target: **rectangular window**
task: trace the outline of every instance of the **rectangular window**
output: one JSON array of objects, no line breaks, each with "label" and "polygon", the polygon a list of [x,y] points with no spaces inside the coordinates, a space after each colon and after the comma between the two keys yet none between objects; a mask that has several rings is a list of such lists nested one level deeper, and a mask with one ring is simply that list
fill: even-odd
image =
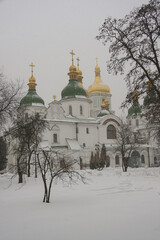
[{"label": "rectangular window", "polygon": [[56,143],[57,143],[57,134],[53,134],[53,142]]},{"label": "rectangular window", "polygon": [[86,133],[89,134],[89,128],[86,128]]},{"label": "rectangular window", "polygon": [[73,106],[69,105],[69,115],[72,115],[72,107]]},{"label": "rectangular window", "polygon": [[83,109],[81,104],[80,107],[80,115],[83,115]]}]

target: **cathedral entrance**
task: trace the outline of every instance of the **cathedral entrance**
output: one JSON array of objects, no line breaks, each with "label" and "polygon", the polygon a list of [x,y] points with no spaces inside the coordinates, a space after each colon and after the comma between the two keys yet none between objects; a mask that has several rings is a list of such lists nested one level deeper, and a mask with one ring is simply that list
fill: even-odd
[{"label": "cathedral entrance", "polygon": [[140,167],[140,155],[138,151],[133,151],[129,160],[129,167],[135,168]]}]

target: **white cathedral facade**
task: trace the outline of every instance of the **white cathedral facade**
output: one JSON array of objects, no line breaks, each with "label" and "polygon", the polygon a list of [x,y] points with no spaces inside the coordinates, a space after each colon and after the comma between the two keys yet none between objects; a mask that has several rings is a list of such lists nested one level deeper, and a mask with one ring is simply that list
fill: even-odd
[{"label": "white cathedral facade", "polygon": [[[32,67],[32,75],[29,80],[28,84],[29,88],[27,95],[23,97],[20,103],[19,111],[23,110],[24,114],[28,117],[32,114],[38,113],[45,118],[48,123],[48,127],[45,131],[42,138],[42,145],[61,150],[65,149],[73,155],[77,160],[81,159],[83,167],[90,167],[90,161],[91,153],[94,152],[105,143],[107,159],[110,167],[118,167],[122,165],[121,153],[115,150],[113,146],[116,144],[116,132],[118,127],[121,123],[121,119],[117,116],[114,113],[111,106],[111,95],[109,86],[103,84],[101,79],[100,68],[97,63],[95,67],[95,79],[92,85],[86,91],[83,87],[82,79],[83,79],[81,70],[79,70],[79,63],[77,69],[74,65],[72,51],[72,64],[69,70],[69,81],[67,85],[61,92],[61,100],[54,99],[46,108],[42,98],[39,97],[36,91],[36,81],[33,75],[33,64]],[[133,166],[139,167],[152,166],[156,166],[158,159],[158,148],[155,142],[150,135],[150,130],[146,128],[146,124],[145,120],[142,116],[139,103],[137,103],[128,110],[128,115],[127,120],[133,132],[139,131],[141,137],[136,149],[132,152],[131,157],[134,163]],[[8,167],[12,162],[14,157],[10,155],[8,158]]]}]

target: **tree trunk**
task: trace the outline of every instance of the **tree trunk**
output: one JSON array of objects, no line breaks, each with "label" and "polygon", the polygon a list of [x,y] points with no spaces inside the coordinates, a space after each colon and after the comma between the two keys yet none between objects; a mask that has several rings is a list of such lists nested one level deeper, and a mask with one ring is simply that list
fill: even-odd
[{"label": "tree trunk", "polygon": [[23,173],[22,172],[18,172],[18,176],[19,178],[18,183],[23,183]]},{"label": "tree trunk", "polygon": [[28,161],[28,167],[27,176],[30,177],[30,161]]},{"label": "tree trunk", "polygon": [[18,183],[23,183],[23,176],[22,165],[20,163],[20,158],[18,158],[17,161],[17,167],[18,179]]},{"label": "tree trunk", "polygon": [[48,189],[47,186],[46,181],[44,184],[45,190],[44,195],[43,202],[49,203],[50,202],[50,198],[51,190],[53,179],[51,179]]},{"label": "tree trunk", "polygon": [[122,157],[122,166],[123,172],[127,172],[128,166],[128,159],[124,157]]},{"label": "tree trunk", "polygon": [[30,177],[30,164],[31,158],[33,151],[32,151],[29,153],[28,164],[27,163],[28,167],[27,176]]},{"label": "tree trunk", "polygon": [[36,156],[36,152],[35,154],[35,178],[37,178],[37,167]]}]

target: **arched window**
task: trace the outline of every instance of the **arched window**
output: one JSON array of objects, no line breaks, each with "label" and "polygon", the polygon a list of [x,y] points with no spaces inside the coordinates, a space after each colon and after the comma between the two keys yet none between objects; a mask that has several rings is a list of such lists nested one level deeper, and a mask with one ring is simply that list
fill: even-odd
[{"label": "arched window", "polygon": [[119,156],[117,154],[115,157],[115,165],[119,165]]},{"label": "arched window", "polygon": [[83,115],[83,109],[81,104],[80,107],[80,115]]},{"label": "arched window", "polygon": [[72,115],[72,107],[73,106],[69,105],[69,115]]},{"label": "arched window", "polygon": [[116,139],[116,129],[113,125],[109,125],[107,128],[107,139]]},{"label": "arched window", "polygon": [[54,133],[53,136],[53,142],[56,143],[58,142],[57,137],[57,133]]},{"label": "arched window", "polygon": [[141,155],[141,163],[144,164],[145,164],[145,159],[144,155]]}]

